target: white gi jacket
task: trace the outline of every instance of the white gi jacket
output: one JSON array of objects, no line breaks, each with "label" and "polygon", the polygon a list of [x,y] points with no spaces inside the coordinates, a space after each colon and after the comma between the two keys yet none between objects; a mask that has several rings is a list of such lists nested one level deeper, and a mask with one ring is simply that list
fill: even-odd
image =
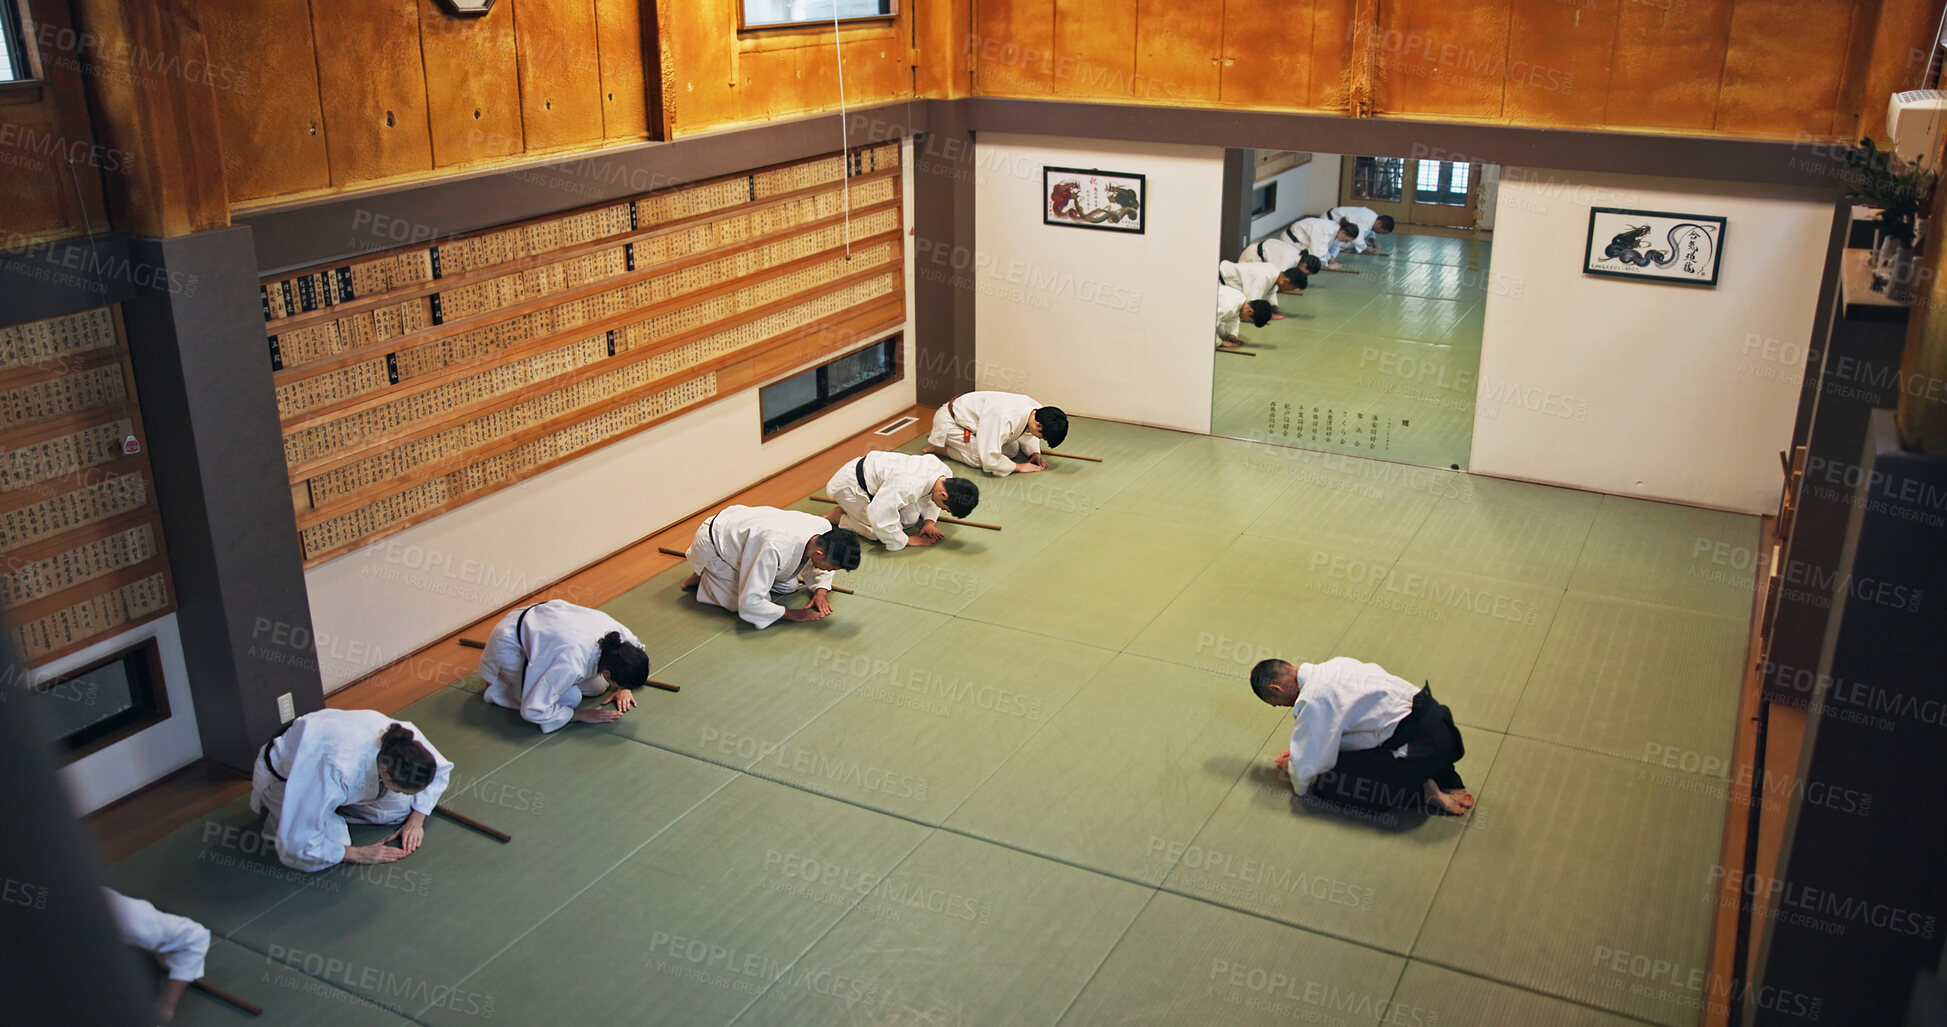
[{"label": "white gi jacket", "polygon": [[1004,392],[977,391],[959,395],[936,409],[928,444],[945,448],[955,460],[997,476],[1014,473],[1016,464],[1040,453],[1040,440],[1026,433],[1026,428],[1041,404],[1028,396]]},{"label": "white gi jacket", "polygon": [[[931,501],[932,490],[936,480],[953,475],[943,460],[931,455],[913,455],[877,450],[855,460],[846,461],[827,482],[827,493],[842,510],[839,526],[865,537],[878,539],[888,551],[897,551],[908,546],[905,524],[937,520],[942,511]],[[865,488],[859,485],[862,469]]]},{"label": "white gi jacket", "polygon": [[1278,236],[1273,236],[1246,247],[1239,257],[1239,263],[1261,263],[1268,264],[1281,272],[1298,266],[1304,253],[1300,246]]},{"label": "white gi jacket", "polygon": [[210,930],[188,918],[161,912],[150,902],[125,896],[109,888],[102,888],[104,897],[124,943],[155,954],[164,964],[169,980],[193,982],[203,976],[206,956],[211,942]]},{"label": "white gi jacket", "polygon": [[1219,261],[1219,279],[1221,283],[1241,292],[1247,300],[1262,300],[1271,302],[1275,308],[1278,303],[1278,283],[1284,269],[1277,268],[1267,263],[1249,261],[1241,263],[1226,261]]},{"label": "white gi jacket", "polygon": [[483,697],[488,703],[520,710],[523,718],[550,733],[569,723],[579,703],[586,697],[603,695],[610,687],[595,669],[600,653],[599,640],[610,631],[619,632],[625,642],[641,644],[628,628],[600,611],[581,607],[559,599],[511,611],[492,629],[478,668],[488,685]]},{"label": "white gi jacket", "polygon": [[1286,236],[1294,241],[1306,251],[1328,264],[1335,260],[1343,245],[1337,238],[1339,227],[1336,221],[1322,217],[1300,219],[1284,230]]},{"label": "white gi jacket", "polygon": [[742,618],[761,630],[780,619],[787,609],[771,597],[796,592],[801,574],[811,590],[831,588],[834,573],[813,567],[805,553],[808,541],[831,530],[833,524],[819,515],[767,507],[731,506],[703,521],[686,555],[700,577],[697,593],[700,600],[737,611]]},{"label": "white gi jacket", "polygon": [[1245,294],[1230,286],[1220,284],[1217,291],[1216,324],[1216,341],[1223,344],[1229,336],[1236,336],[1241,328],[1241,316],[1239,308],[1246,301]]},{"label": "white gi jacket", "polygon": [[[375,711],[324,709],[296,719],[283,734],[262,747],[254,764],[251,809],[268,814],[263,829],[274,841],[280,860],[287,866],[312,873],[341,863],[351,838],[346,823],[391,824],[403,822],[411,811],[430,816],[446,789],[453,766],[413,724]],[[433,756],[437,770],[431,784],[412,796],[382,789],[377,768],[380,736],[394,722],[405,725]]]},{"label": "white gi jacket", "polygon": [[1378,216],[1377,212],[1367,207],[1353,207],[1349,206],[1332,208],[1326,212],[1325,218],[1335,221],[1342,219],[1350,221],[1358,227],[1359,232],[1351,244],[1355,251],[1371,246],[1373,242],[1373,229]]},{"label": "white gi jacket", "polygon": [[1297,671],[1301,691],[1292,709],[1294,721],[1289,764],[1292,788],[1303,795],[1316,777],[1335,766],[1340,752],[1370,749],[1382,744],[1410,711],[1419,687],[1384,671],[1379,665],[1341,656],[1319,664],[1301,663]]}]

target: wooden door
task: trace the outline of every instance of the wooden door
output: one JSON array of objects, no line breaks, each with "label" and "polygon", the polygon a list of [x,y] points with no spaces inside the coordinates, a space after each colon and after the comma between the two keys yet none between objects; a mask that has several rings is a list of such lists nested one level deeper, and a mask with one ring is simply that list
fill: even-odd
[{"label": "wooden door", "polygon": [[1345,156],[1341,180],[1341,204],[1369,207],[1378,213],[1391,215],[1398,223],[1473,228],[1481,200],[1481,165],[1391,157]]}]

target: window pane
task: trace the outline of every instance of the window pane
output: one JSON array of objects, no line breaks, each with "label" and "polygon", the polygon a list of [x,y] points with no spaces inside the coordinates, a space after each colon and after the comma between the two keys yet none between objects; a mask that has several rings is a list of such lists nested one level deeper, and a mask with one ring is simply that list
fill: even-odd
[{"label": "window pane", "polygon": [[835,361],[828,365],[827,376],[827,396],[838,396],[850,388],[867,383],[889,374],[891,369],[890,346],[884,342]]},{"label": "window pane", "polygon": [[892,13],[892,0],[743,0],[745,25],[749,27],[806,22],[830,22],[836,16],[839,20],[888,16]]},{"label": "window pane", "polygon": [[124,659],[102,666],[36,693],[53,726],[56,738],[65,740],[102,721],[135,708],[137,701]]},{"label": "window pane", "polygon": [[1382,158],[1362,156],[1355,158],[1353,172],[1353,194],[1356,198],[1386,202],[1399,202],[1403,195],[1404,161],[1398,158]]},{"label": "window pane", "polygon": [[1463,193],[1469,188],[1469,165],[1461,163],[1451,164],[1452,170],[1452,192]]},{"label": "window pane", "polygon": [[1441,163],[1432,161],[1420,161],[1417,166],[1416,191],[1420,193],[1437,193],[1443,191],[1440,186],[1440,177]]},{"label": "window pane", "polygon": [[761,416],[766,423],[808,405],[816,403],[819,399],[817,387],[817,371],[813,369],[779,382],[760,390],[760,404]]},{"label": "window pane", "polygon": [[27,78],[25,69],[19,66],[17,59],[17,43],[20,39],[14,4],[0,0],[0,81],[10,81]]}]

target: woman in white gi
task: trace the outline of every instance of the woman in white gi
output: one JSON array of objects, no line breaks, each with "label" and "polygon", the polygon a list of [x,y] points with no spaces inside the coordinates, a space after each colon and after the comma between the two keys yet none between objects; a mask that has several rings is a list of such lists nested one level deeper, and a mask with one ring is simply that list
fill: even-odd
[{"label": "woman in white gi", "polygon": [[1293,233],[1293,226],[1287,226],[1277,235],[1266,238],[1245,248],[1238,258],[1238,263],[1256,263],[1267,264],[1282,271],[1299,272],[1298,283],[1300,291],[1308,282],[1310,276],[1321,272],[1322,264],[1319,258],[1306,252],[1301,245],[1284,237]]},{"label": "woman in white gi", "polygon": [[158,1023],[169,1023],[188,985],[203,976],[205,962],[211,939],[209,929],[191,919],[161,912],[150,902],[125,896],[111,889],[103,888],[104,897],[124,943],[152,954],[161,962],[166,978],[156,1000],[155,1011]]},{"label": "woman in white gi", "polygon": [[1324,268],[1341,270],[1337,257],[1342,247],[1359,235],[1359,227],[1348,221],[1340,221],[1325,217],[1312,217],[1298,220],[1285,228],[1282,234],[1307,253],[1322,260]]},{"label": "woman in white gi", "polygon": [[[760,630],[780,620],[815,621],[833,613],[828,597],[834,570],[856,570],[861,553],[857,536],[816,514],[766,507],[731,506],[703,521],[686,555],[694,571],[681,587],[696,590],[698,600],[738,612],[741,618]],[[775,599],[799,591],[801,576],[812,592],[810,604],[789,610]]]},{"label": "woman in white gi", "polygon": [[[485,645],[478,671],[488,684],[482,698],[489,703],[519,710],[523,719],[550,733],[571,722],[604,723],[616,720],[636,705],[631,689],[646,686],[650,665],[646,652],[628,628],[602,612],[556,599],[512,611],[496,624]],[[596,708],[577,710],[582,699],[601,696]]]},{"label": "woman in white gi", "polygon": [[1039,445],[1045,441],[1051,449],[1065,441],[1069,421],[1059,408],[1041,405],[1025,395],[993,391],[978,391],[958,395],[937,409],[923,454],[945,456],[997,476],[1038,471],[1048,467]]},{"label": "woman in white gi", "polygon": [[[945,537],[936,524],[942,508],[962,519],[972,512],[978,503],[978,488],[971,480],[953,477],[947,465],[935,456],[876,451],[842,465],[827,484],[827,493],[839,508],[826,515],[833,524],[863,537],[876,538],[891,552],[908,546],[931,546]],[[919,534],[909,537],[904,525],[920,523]]]},{"label": "woman in white gi", "polygon": [[1253,261],[1236,262],[1220,260],[1218,272],[1219,283],[1240,291],[1247,299],[1268,301],[1273,310],[1272,319],[1281,319],[1285,316],[1279,312],[1279,294],[1302,295],[1309,281],[1308,273],[1295,267],[1282,269],[1268,263]]},{"label": "woman in white gi", "polygon": [[[263,746],[254,765],[251,808],[266,815],[263,828],[285,866],[311,873],[342,863],[387,863],[416,851],[424,837],[423,824],[447,788],[453,764],[443,758],[411,723],[397,721],[376,711],[324,709],[295,719]],[[352,847],[347,823],[402,824],[401,829],[377,844]]]},{"label": "woman in white gi", "polygon": [[1369,207],[1344,206],[1332,208],[1326,212],[1325,217],[1332,220],[1350,223],[1359,230],[1351,242],[1355,253],[1382,254],[1374,237],[1379,234],[1389,234],[1394,230],[1395,222],[1391,216],[1379,214]]}]

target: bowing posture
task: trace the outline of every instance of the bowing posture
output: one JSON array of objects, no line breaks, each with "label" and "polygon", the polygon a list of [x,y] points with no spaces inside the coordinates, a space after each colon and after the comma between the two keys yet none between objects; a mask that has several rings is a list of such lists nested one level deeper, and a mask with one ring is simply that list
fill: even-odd
[{"label": "bowing posture", "polygon": [[1283,294],[1301,295],[1309,281],[1307,273],[1295,267],[1280,269],[1268,263],[1253,261],[1238,262],[1220,261],[1218,277],[1219,283],[1237,290],[1250,300],[1264,300],[1272,306],[1274,319],[1281,319],[1284,315],[1276,312],[1279,308],[1278,295]]},{"label": "bowing posture", "polygon": [[1298,292],[1308,283],[1308,277],[1319,273],[1322,268],[1321,260],[1305,251],[1302,245],[1287,237],[1291,232],[1291,226],[1287,226],[1283,231],[1245,248],[1238,258],[1240,264],[1267,264],[1283,272],[1297,272]]},{"label": "bowing posture", "polygon": [[1448,707],[1432,699],[1430,688],[1417,688],[1376,665],[1341,656],[1318,664],[1293,664],[1272,658],[1257,663],[1251,674],[1252,691],[1268,705],[1292,707],[1294,726],[1289,749],[1275,761],[1279,770],[1288,774],[1293,791],[1369,812],[1405,807],[1461,816],[1475,804],[1454,767],[1465,751]]},{"label": "bowing posture", "polygon": [[[839,508],[826,515],[833,524],[863,537],[877,538],[888,551],[897,551],[909,545],[930,546],[944,537],[937,524],[942,507],[961,519],[973,512],[979,500],[978,487],[970,480],[953,476],[945,463],[935,456],[876,451],[841,466],[827,484],[827,493]],[[921,531],[909,538],[904,525],[918,523]]]},{"label": "bowing posture", "polygon": [[1268,302],[1261,300],[1247,300],[1244,293],[1230,286],[1221,284],[1218,288],[1216,331],[1217,344],[1219,348],[1232,348],[1244,345],[1240,335],[1242,319],[1248,318],[1255,327],[1263,327],[1271,318],[1273,309]]},{"label": "bowing posture", "polygon": [[1283,229],[1284,236],[1322,263],[1322,267],[1337,270],[1342,269],[1336,258],[1343,247],[1358,235],[1358,227],[1351,222],[1324,217],[1302,218]]},{"label": "bowing posture", "polygon": [[1040,448],[1043,441],[1051,448],[1061,445],[1068,431],[1068,418],[1058,407],[1042,406],[1026,395],[992,391],[977,391],[959,395],[937,409],[923,454],[945,456],[997,476],[1043,470],[1048,466]]},{"label": "bowing posture", "polygon": [[1325,217],[1333,221],[1348,222],[1358,230],[1350,242],[1355,252],[1378,254],[1384,252],[1379,249],[1374,236],[1381,234],[1391,234],[1396,224],[1391,215],[1382,215],[1367,207],[1346,206],[1333,208],[1325,213]]},{"label": "bowing posture", "polygon": [[[376,711],[324,709],[295,719],[263,746],[255,763],[250,801],[252,810],[265,814],[264,834],[273,840],[281,863],[296,869],[314,873],[341,863],[387,863],[416,851],[425,839],[423,825],[448,786],[452,767],[410,723],[398,721]],[[402,825],[399,831],[372,845],[351,846],[347,822]]]},{"label": "bowing posture", "polygon": [[[510,612],[495,625],[482,654],[479,671],[488,686],[482,697],[489,703],[519,710],[523,719],[550,733],[571,722],[604,723],[618,719],[636,704],[632,689],[646,686],[650,665],[646,652],[628,628],[602,612],[556,599]],[[582,699],[601,696],[596,708],[577,710]]]},{"label": "bowing posture", "polygon": [[188,918],[161,912],[150,902],[125,896],[111,889],[103,888],[104,897],[124,943],[149,953],[159,961],[165,973],[165,980],[155,1002],[155,1012],[158,1024],[170,1022],[183,995],[190,984],[203,976],[205,961],[211,940],[210,930]]},{"label": "bowing posture", "polygon": [[[857,536],[815,514],[767,507],[731,506],[703,521],[686,555],[694,571],[681,587],[696,590],[698,600],[736,611],[743,620],[762,630],[779,620],[816,621],[834,612],[828,598],[834,571],[857,569],[861,551]],[[789,610],[776,599],[799,591],[801,576],[811,592],[809,604]]]}]

